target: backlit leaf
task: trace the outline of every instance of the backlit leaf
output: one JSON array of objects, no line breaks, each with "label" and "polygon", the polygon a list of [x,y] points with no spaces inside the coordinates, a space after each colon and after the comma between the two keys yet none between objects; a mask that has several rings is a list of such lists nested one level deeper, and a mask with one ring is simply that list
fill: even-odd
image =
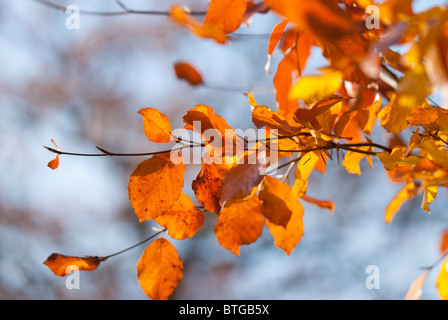
[{"label": "backlit leaf", "polygon": [[90,271],[95,270],[99,265],[102,260],[96,256],[84,256],[86,257],[67,256],[56,253],[52,253],[47,259],[44,264],[48,266],[53,273],[58,276],[63,277],[75,270],[79,270]]},{"label": "backlit leaf", "polygon": [[247,0],[211,0],[209,6],[207,13],[204,19],[204,26],[213,25],[219,25],[226,34],[231,33],[237,30],[240,26],[243,20],[244,15],[246,11],[247,5]]},{"label": "backlit leaf", "polygon": [[306,101],[314,101],[319,100],[333,94],[340,88],[342,79],[343,76],[341,72],[335,71],[330,71],[321,76],[315,75],[309,75],[301,77],[294,85],[289,94],[289,99],[300,99]]},{"label": "backlit leaf", "polygon": [[[342,166],[346,168],[347,172],[354,174],[361,175],[361,170],[359,164],[362,159],[366,157],[369,158],[372,156],[365,154],[353,151],[349,151],[345,154],[344,158],[344,162],[343,160]],[[371,151],[369,147],[359,147],[361,148],[357,148],[357,149],[365,151]]]},{"label": "backlit leaf", "polygon": [[164,154],[160,155],[156,155],[140,163],[130,177],[128,188],[128,193],[130,201],[135,213],[139,218],[140,221],[150,220],[155,218],[166,211],[172,208],[179,198],[184,184],[184,179],[185,165],[182,163],[176,165],[170,161],[169,155]]},{"label": "backlit leaf", "polygon": [[221,25],[214,24],[204,25],[190,14],[190,10],[188,8],[177,5],[173,5],[170,10],[169,15],[172,20],[178,24],[186,28],[191,32],[196,35],[203,38],[210,38],[221,44],[226,43],[227,37]]},{"label": "backlit leaf", "polygon": [[221,205],[222,181],[224,177],[224,172],[221,171],[223,166],[212,163],[213,164],[202,164],[201,169],[196,178],[192,183],[192,188],[199,203],[204,206],[205,209],[211,212],[218,213],[221,211]]},{"label": "backlit leaf", "polygon": [[58,168],[59,164],[59,155],[57,154],[54,159],[48,162],[47,166],[52,169],[54,170]]},{"label": "backlit leaf", "polygon": [[164,114],[160,113],[157,109],[151,108],[145,108],[138,111],[143,116],[143,126],[145,134],[148,139],[153,142],[160,143],[166,143],[172,140],[171,132],[171,128],[169,120]]},{"label": "backlit leaf", "polygon": [[322,200],[316,199],[311,197],[306,194],[305,194],[300,198],[303,200],[310,203],[314,204],[323,209],[327,209],[330,210],[331,213],[334,213],[335,206],[334,202],[326,200]]},{"label": "backlit leaf", "polygon": [[419,300],[422,294],[422,288],[426,280],[428,273],[428,271],[424,271],[418,278],[413,281],[404,299],[407,300]]},{"label": "backlit leaf", "polygon": [[402,188],[388,205],[386,209],[385,216],[385,220],[387,223],[391,223],[395,215],[400,209],[404,202],[412,198],[416,195],[417,191],[415,185],[413,181],[409,181],[407,184],[402,187]]},{"label": "backlit leaf", "polygon": [[250,244],[256,241],[260,237],[264,223],[264,216],[261,211],[262,202],[258,199],[257,195],[245,201],[237,203],[233,203],[228,207],[223,208],[218,218],[217,224],[214,227],[215,235],[222,247],[226,248],[236,255],[240,255],[240,246]]},{"label": "backlit leaf", "polygon": [[202,76],[192,64],[185,62],[181,61],[176,63],[175,62],[174,69],[177,77],[180,79],[187,81],[190,85],[197,86],[202,84],[203,82]]},{"label": "backlit leaf", "polygon": [[294,210],[296,210],[298,200],[294,194],[290,186],[283,182],[275,178],[268,176],[266,176],[259,190],[259,197],[263,202],[262,211],[265,217],[272,223],[280,226],[286,228],[289,221]]},{"label": "backlit leaf", "polygon": [[146,248],[137,265],[137,277],[141,287],[147,296],[154,300],[166,300],[172,293],[177,285],[183,277],[183,263],[177,252],[175,247],[167,240],[163,238],[160,238],[155,240]]},{"label": "backlit leaf", "polygon": [[438,292],[439,295],[442,300],[448,300],[448,258],[446,258],[441,266],[439,274],[436,280],[436,284]]},{"label": "backlit leaf", "polygon": [[298,163],[295,173],[295,180],[292,188],[294,195],[298,198],[302,197],[306,193],[308,184],[308,180],[310,175],[312,171],[315,167],[318,161],[319,157],[319,153],[315,152],[309,152],[302,157]]},{"label": "backlit leaf", "polygon": [[294,207],[290,219],[285,228],[282,226],[273,223],[266,219],[266,224],[274,239],[274,245],[283,250],[288,256],[300,241],[303,235],[304,231],[304,226],[303,217],[304,211],[302,205],[297,199],[294,203]]},{"label": "backlit leaf", "polygon": [[179,198],[172,208],[153,219],[162,226],[168,229],[168,233],[173,239],[182,240],[193,236],[203,225],[205,217],[202,211],[197,209],[195,205],[190,198],[182,192]]}]

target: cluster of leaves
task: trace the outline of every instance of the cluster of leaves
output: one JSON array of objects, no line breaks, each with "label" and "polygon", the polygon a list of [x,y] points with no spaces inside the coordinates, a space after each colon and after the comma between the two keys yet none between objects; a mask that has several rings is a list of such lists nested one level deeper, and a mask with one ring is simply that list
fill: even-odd
[{"label": "cluster of leaves", "polygon": [[[303,234],[303,200],[334,212],[334,202],[314,198],[307,194],[308,179],[313,171],[325,173],[327,162],[336,158],[349,173],[361,175],[360,162],[365,158],[372,168],[372,156],[379,159],[393,182],[400,183],[402,187],[385,210],[385,222],[390,223],[405,201],[418,196],[422,197],[421,208],[426,212],[440,189],[448,185],[448,112],[429,99],[434,90],[448,86],[448,10],[437,7],[418,14],[414,13],[411,0],[388,0],[378,3],[380,28],[368,29],[366,8],[376,3],[372,0],[265,0],[259,3],[249,0],[212,0],[203,22],[193,16],[187,8],[175,5],[168,14],[174,22],[186,28],[196,36],[213,40],[222,45],[231,40],[231,34],[243,25],[248,26],[253,15],[272,13],[282,19],[273,29],[268,42],[266,71],[270,72],[270,60],[274,50],[279,49],[282,56],[273,77],[277,107],[258,105],[252,92],[246,93],[251,107],[253,125],[268,132],[275,130],[278,134],[274,140],[247,141],[233,134],[231,143],[242,143],[244,147],[241,153],[229,157],[225,152],[219,153],[223,163],[204,162],[192,186],[198,206],[183,191],[185,162],[173,163],[170,152],[154,154],[139,164],[130,177],[128,188],[130,202],[140,222],[153,220],[165,228],[172,239],[181,240],[191,237],[203,226],[206,213],[216,214],[215,235],[221,246],[239,256],[241,245],[249,245],[260,237],[263,227],[267,226],[274,239],[274,244],[289,255],[300,241]],[[184,141],[173,135],[169,119],[155,108],[141,108],[144,132],[150,141],[158,143],[180,142],[182,147],[174,150],[181,160],[184,148],[208,148],[212,142],[204,131],[214,129],[225,144],[229,132],[235,132],[210,106],[197,105],[186,112],[183,118],[186,129],[201,134],[202,142]],[[182,262],[173,245],[166,238],[158,238],[149,245],[137,265],[139,281],[145,293],[152,299],[167,299],[183,276]],[[45,262],[57,275],[64,276],[64,266],[75,264],[85,271],[94,269],[106,259],[97,257],[75,258],[54,254]],[[174,65],[177,76],[195,86],[203,84],[202,75],[191,65],[185,62]],[[278,163],[244,163],[243,159],[253,150],[260,150],[262,145],[269,152],[278,152]],[[312,50],[317,48],[328,61],[328,66],[311,75],[302,75]],[[441,298],[448,299],[448,276],[446,259],[442,264],[437,284]],[[386,146],[372,141],[372,131],[381,126],[390,136]],[[412,286],[408,297],[417,298],[429,268]],[[263,170],[272,165],[289,168],[285,174],[274,176]],[[50,149],[58,155],[49,165],[56,169],[60,150]],[[294,182],[288,183],[287,177],[294,169]],[[445,259],[447,251],[446,244],[442,251]],[[107,155],[115,155],[105,150],[99,149]]]}]

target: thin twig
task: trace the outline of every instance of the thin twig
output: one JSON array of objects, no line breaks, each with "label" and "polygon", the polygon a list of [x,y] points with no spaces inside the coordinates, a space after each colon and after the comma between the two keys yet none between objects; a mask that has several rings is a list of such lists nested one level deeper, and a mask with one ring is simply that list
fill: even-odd
[{"label": "thin twig", "polygon": [[123,253],[135,248],[135,247],[139,246],[152,239],[164,232],[168,230],[165,228],[145,239],[136,244],[131,246],[127,248],[117,252],[103,257],[99,257],[100,260],[103,261],[114,256],[116,256]]},{"label": "thin twig", "polygon": [[[96,11],[81,9],[79,11],[80,14],[99,16],[118,16],[131,14],[154,15],[165,16],[169,16],[170,12],[169,11],[149,10],[136,10],[127,8],[121,1],[115,1],[124,11]],[[67,7],[55,3],[47,0],[31,0],[38,3],[39,3],[48,7],[54,9],[58,10],[62,12],[66,12]],[[188,13],[195,16],[202,16],[206,15],[207,11],[192,11]]]}]

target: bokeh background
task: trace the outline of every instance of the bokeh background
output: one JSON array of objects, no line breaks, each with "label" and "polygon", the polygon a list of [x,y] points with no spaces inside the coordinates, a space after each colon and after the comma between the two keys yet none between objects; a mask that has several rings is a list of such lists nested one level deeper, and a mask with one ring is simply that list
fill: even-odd
[{"label": "bokeh background", "polygon": [[[169,117],[173,128],[182,128],[182,115],[197,104],[210,104],[233,128],[252,128],[250,106],[242,92],[254,91],[257,102],[275,108],[272,78],[264,69],[268,36],[279,19],[272,15],[255,15],[250,27],[238,29],[236,38],[225,46],[197,38],[173,23],[165,16],[134,15],[116,16],[97,16],[81,15],[80,30],[68,30],[64,24],[69,15],[30,0],[11,1],[1,0],[0,8],[0,299],[147,299],[136,279],[136,265],[144,246],[110,259],[93,272],[81,272],[80,290],[66,290],[65,279],[54,276],[42,262],[53,252],[71,255],[108,255],[130,246],[154,233],[155,224],[138,222],[127,197],[127,184],[130,175],[142,158],[109,158],[61,157],[59,169],[53,171],[46,166],[54,156],[42,147],[54,139],[63,150],[83,153],[96,152],[95,146],[118,152],[146,152],[163,147],[149,142],[144,135],[138,110],[143,107],[157,108]],[[430,215],[420,209],[420,197],[406,203],[389,226],[383,221],[384,209],[401,186],[390,183],[379,161],[374,161],[374,171],[362,161],[362,176],[350,175],[336,161],[329,163],[326,175],[313,173],[309,187],[309,195],[334,201],[336,206],[334,214],[305,203],[305,235],[290,256],[273,246],[273,240],[266,228],[257,243],[241,247],[240,258],[221,247],[212,233],[216,217],[207,214],[205,225],[192,240],[173,241],[184,262],[184,277],[171,299],[402,299],[412,282],[424,268],[438,260],[440,235],[448,225],[446,190],[440,190]],[[179,60],[190,61],[201,71],[207,87],[193,87],[177,79],[172,65]],[[119,12],[120,8],[113,0],[57,1],[61,5],[77,5],[82,9]],[[126,6],[138,10],[168,10],[175,1],[151,1],[125,0]],[[365,286],[368,265],[377,265],[380,271],[380,289],[370,290]],[[435,287],[437,270],[433,270],[423,289],[422,299],[439,299]],[[199,170],[199,165],[187,168],[185,192],[191,196],[191,182]],[[207,0],[182,0],[192,10],[207,10]],[[305,72],[311,72],[325,63],[316,51]],[[413,1],[416,12],[438,3],[444,5],[444,1]],[[281,55],[274,55],[270,69],[274,72]],[[376,139],[383,139],[385,134],[378,129]]]}]

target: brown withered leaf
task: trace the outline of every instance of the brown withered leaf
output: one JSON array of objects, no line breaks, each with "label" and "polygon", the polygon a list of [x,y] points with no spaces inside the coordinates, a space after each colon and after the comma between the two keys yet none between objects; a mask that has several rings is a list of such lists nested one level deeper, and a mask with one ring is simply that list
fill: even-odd
[{"label": "brown withered leaf", "polygon": [[137,265],[137,277],[141,287],[147,296],[154,300],[167,300],[183,277],[183,263],[177,252],[176,248],[167,240],[163,238],[160,238],[155,240],[146,248]]},{"label": "brown withered leaf", "polygon": [[215,235],[222,247],[226,248],[236,255],[240,255],[240,246],[250,244],[256,241],[260,237],[264,223],[264,217],[261,211],[262,202],[258,199],[257,195],[245,201],[237,203],[233,203],[228,207],[223,208],[218,218],[217,224],[214,227]]},{"label": "brown withered leaf", "polygon": [[185,166],[182,162],[177,165],[170,161],[169,153],[167,154],[156,155],[140,163],[130,177],[128,187],[128,193],[131,204],[140,221],[150,220],[155,218],[166,211],[172,208],[179,198],[184,184],[184,178]]},{"label": "brown withered leaf", "polygon": [[54,274],[58,276],[63,277],[77,269],[85,271],[90,271],[95,270],[104,259],[94,256],[77,257],[75,256],[68,256],[57,253],[52,253],[47,259],[44,263]]},{"label": "brown withered leaf", "polygon": [[174,64],[174,69],[177,77],[180,79],[187,81],[190,85],[195,86],[197,86],[203,84],[203,80],[202,76],[192,64],[187,62],[181,61],[178,62]]}]

